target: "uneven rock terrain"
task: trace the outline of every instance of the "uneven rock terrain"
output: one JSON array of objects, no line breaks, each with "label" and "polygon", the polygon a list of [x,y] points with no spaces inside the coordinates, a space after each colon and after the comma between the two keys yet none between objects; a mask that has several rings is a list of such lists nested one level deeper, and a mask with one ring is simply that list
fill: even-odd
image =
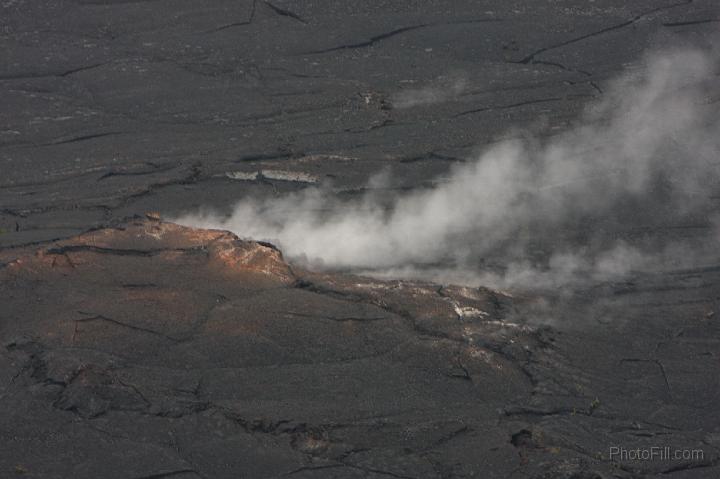
[{"label": "uneven rock terrain", "polygon": [[[206,208],[227,212],[238,199],[273,197],[314,185],[326,186],[343,199],[360,197],[377,171],[391,172],[382,194],[414,191],[443,183],[451,166],[472,160],[477,150],[526,131],[545,139],[569,129],[588,102],[601,99],[619,72],[636,68],[647,50],[681,45],[712,46],[720,19],[717,0],[471,1],[411,0],[294,2],[287,0],[0,0],[0,467],[0,477],[69,478],[580,478],[715,478],[720,476],[720,266],[712,258],[696,268],[632,274],[621,282],[600,282],[544,292],[502,291],[308,271],[288,261],[274,245],[241,239],[228,232],[187,228],[158,219]],[[629,234],[694,238],[714,228],[703,209],[684,222],[661,218],[650,233],[638,222]],[[612,448],[696,451],[694,458],[673,460],[618,460],[609,456]]]},{"label": "uneven rock terrain", "polygon": [[[720,446],[718,353],[720,326],[717,319],[718,269],[676,272],[670,277],[650,277],[580,295],[547,325],[550,308],[538,298],[482,289],[303,272],[290,266],[272,245],[240,240],[228,232],[194,229],[157,221],[140,219],[36,248],[6,250],[1,257],[0,286],[3,299],[0,414],[3,447],[0,470],[36,477],[219,477],[400,477],[404,478],[461,477],[634,477],[661,472],[677,477],[712,477],[717,474]],[[668,447],[703,451],[703,458],[683,461],[611,461],[611,446],[631,448]],[[593,319],[582,314],[589,304],[602,313]]]},{"label": "uneven rock terrain", "polygon": [[322,181],[346,196],[361,194],[368,177],[385,168],[393,172],[391,190],[425,187],[441,180],[449,166],[470,158],[478,148],[533,126],[541,136],[563,131],[588,102],[602,97],[607,81],[638,62],[647,50],[685,44],[710,45],[720,17],[716,0],[475,1],[405,0],[361,2],[261,0],[217,0],[200,4],[193,0],[3,0],[0,4],[0,105],[0,246],[67,237],[133,214],[159,210],[167,216],[202,207],[227,208],[241,197],[272,195]]}]

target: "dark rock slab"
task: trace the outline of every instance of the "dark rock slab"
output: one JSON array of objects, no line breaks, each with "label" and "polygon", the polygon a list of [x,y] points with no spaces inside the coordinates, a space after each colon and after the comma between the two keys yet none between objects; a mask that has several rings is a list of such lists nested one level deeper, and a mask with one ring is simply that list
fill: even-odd
[{"label": "dark rock slab", "polygon": [[[525,128],[540,137],[562,133],[589,101],[603,97],[608,80],[637,63],[646,49],[685,43],[712,47],[720,13],[716,0],[474,1],[244,1],[6,0],[0,3],[0,434],[0,477],[147,478],[175,477],[502,478],[719,477],[719,268],[710,263],[699,269],[642,275],[573,292],[534,294],[308,272],[287,263],[273,246],[240,240],[229,233],[188,229],[151,219],[126,221],[134,215],[157,210],[167,217],[204,207],[226,212],[240,197],[268,197],[322,183],[344,198],[364,193],[368,177],[384,169],[393,173],[387,192],[433,186],[452,165],[471,159],[476,150]],[[690,460],[616,461],[609,456],[612,447],[701,450],[704,457]]]},{"label": "dark rock slab", "polygon": [[[720,386],[718,373],[717,270],[689,271],[643,280],[642,285],[665,284],[662,293],[608,287],[592,301],[604,301],[602,318],[586,314],[599,308],[580,297],[552,310],[531,295],[409,281],[382,281],[347,275],[310,273],[287,264],[274,246],[241,240],[227,232],[187,228],[150,218],[138,219],[43,246],[2,250],[0,284],[3,305],[0,322],[2,475],[23,474],[33,477],[445,477],[641,477],[672,472],[680,477],[713,477],[717,472]],[[616,461],[609,456],[612,445],[633,448],[666,447],[701,450],[703,458],[685,461]],[[704,285],[690,290],[673,288],[702,274]]]},{"label": "dark rock slab", "polygon": [[[688,42],[709,46],[720,14],[715,0],[559,1],[552,2],[498,1],[291,2],[284,0],[219,0],[201,5],[192,1],[137,1],[9,0],[0,5],[0,105],[0,229],[0,245],[19,245],[66,237],[150,210],[176,215],[202,206],[223,209],[242,197],[266,195],[307,185],[281,178],[238,181],[234,172],[272,168],[312,177],[355,195],[369,176],[384,168],[395,172],[393,188],[420,187],[433,181],[453,163],[472,157],[476,149],[522,128],[534,128],[538,135],[552,135],[570,125],[586,103],[603,95],[606,81],[639,62],[645,49]],[[315,162],[300,161],[307,157],[326,158]],[[350,163],[328,158],[352,158]]]}]

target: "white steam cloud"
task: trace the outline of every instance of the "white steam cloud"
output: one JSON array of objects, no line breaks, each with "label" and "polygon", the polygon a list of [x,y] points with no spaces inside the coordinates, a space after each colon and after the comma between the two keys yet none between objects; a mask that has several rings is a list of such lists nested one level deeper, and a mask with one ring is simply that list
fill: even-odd
[{"label": "white steam cloud", "polygon": [[[327,189],[313,187],[285,197],[261,201],[250,198],[238,203],[228,218],[199,213],[181,218],[177,221],[196,226],[230,229],[240,236],[271,241],[279,245],[288,258],[327,268],[349,269],[372,274],[506,286],[558,285],[581,278],[613,278],[635,269],[680,266],[718,238],[711,195],[718,190],[720,141],[720,116],[717,103],[718,64],[712,54],[692,49],[648,56],[643,66],[614,81],[600,102],[587,108],[576,127],[547,141],[529,140],[504,142],[450,171],[449,179],[432,189],[404,194],[387,201],[371,193],[359,200],[341,201]],[[442,98],[430,90],[395,100],[406,105]],[[698,225],[692,235],[684,235],[681,226]]]}]

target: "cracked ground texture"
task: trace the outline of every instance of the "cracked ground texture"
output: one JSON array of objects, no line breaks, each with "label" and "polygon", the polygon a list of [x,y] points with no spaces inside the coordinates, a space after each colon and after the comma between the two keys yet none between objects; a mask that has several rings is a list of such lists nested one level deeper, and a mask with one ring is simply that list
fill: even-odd
[{"label": "cracked ground texture", "polygon": [[[572,299],[303,271],[289,264],[272,245],[240,240],[228,233],[186,228],[138,215],[157,210],[167,218],[202,206],[224,210],[244,196],[269,197],[323,182],[345,197],[361,194],[369,177],[385,167],[393,171],[388,191],[425,188],[484,146],[542,121],[538,135],[552,135],[569,127],[587,102],[602,97],[609,79],[638,63],[645,49],[687,42],[707,46],[718,27],[720,12],[716,0],[474,1],[361,1],[213,0],[0,0],[0,381],[0,477],[77,478],[577,478],[720,477],[720,325],[717,315],[720,273],[718,265],[635,277],[574,292]],[[702,461],[610,461],[609,447],[643,448],[658,446],[703,450]],[[429,87],[451,91],[442,102],[398,107],[404,91]],[[549,321],[534,317],[547,304],[563,304]]]},{"label": "cracked ground texture", "polygon": [[[676,272],[675,288],[654,291],[654,283],[667,284],[666,278],[642,278],[643,291],[626,284],[609,286],[591,297],[603,303],[603,321],[590,318],[583,326],[555,328],[531,322],[538,298],[489,290],[406,281],[381,281],[348,275],[311,273],[289,266],[273,246],[241,240],[227,232],[195,229],[141,218],[43,246],[5,250],[1,256],[0,287],[4,303],[1,329],[3,382],[0,392],[1,470],[37,477],[380,477],[425,478],[462,477],[635,477],[673,473],[673,477],[714,477],[720,455],[717,365],[720,327],[711,314],[716,308],[718,270]],[[703,461],[614,462],[609,459],[609,446],[653,447],[659,445],[703,450]],[[580,316],[588,301],[579,299],[575,307]]]}]

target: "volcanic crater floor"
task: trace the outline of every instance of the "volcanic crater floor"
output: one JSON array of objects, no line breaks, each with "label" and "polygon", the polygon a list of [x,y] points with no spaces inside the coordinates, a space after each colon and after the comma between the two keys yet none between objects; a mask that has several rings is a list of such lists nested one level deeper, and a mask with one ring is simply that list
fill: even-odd
[{"label": "volcanic crater floor", "polygon": [[[666,273],[666,277],[599,286],[590,299],[575,298],[577,308],[554,311],[533,295],[411,281],[383,281],[344,274],[313,273],[290,265],[273,245],[243,240],[225,231],[196,229],[141,217],[39,247],[7,249],[0,251],[1,316],[0,471],[33,477],[234,478],[240,477],[435,478],[457,477],[626,478],[667,473],[671,477],[713,477],[719,472],[720,442],[718,354],[720,327],[716,314],[720,268]],[[633,449],[663,446],[704,451],[701,460],[617,461],[609,456],[611,446]],[[601,312],[592,317],[580,313],[584,305]]]},{"label": "volcanic crater floor", "polygon": [[[267,478],[498,478],[573,479],[664,477],[679,479],[720,477],[720,265],[709,260],[702,268],[639,275],[566,292],[511,292],[313,272],[288,263],[273,245],[241,240],[227,232],[192,229],[137,215],[152,210],[171,218],[206,208],[226,215],[241,198],[273,198],[314,185],[328,188],[344,199],[362,198],[378,171],[392,172],[382,196],[436,187],[454,166],[474,160],[479,151],[526,130],[547,139],[572,127],[588,103],[604,100],[620,72],[637,68],[647,50],[685,45],[714,48],[720,12],[717,0],[553,0],[293,1],[289,0],[5,0],[0,3],[0,389],[0,477],[160,479]],[[630,450],[660,447],[704,452],[695,460],[610,460],[612,447]],[[692,218],[651,233],[692,238],[714,226]],[[632,233],[642,235],[643,212],[633,212]],[[596,222],[581,231],[594,232],[605,226]]]}]

